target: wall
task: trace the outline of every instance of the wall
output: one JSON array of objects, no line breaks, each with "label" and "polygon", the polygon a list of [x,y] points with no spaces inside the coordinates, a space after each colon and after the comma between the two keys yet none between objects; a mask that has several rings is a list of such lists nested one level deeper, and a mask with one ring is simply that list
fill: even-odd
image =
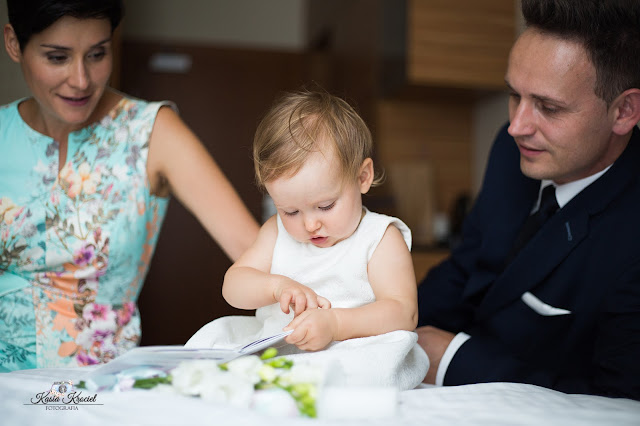
[{"label": "wall", "polygon": [[307,0],[179,0],[125,0],[126,16],[123,24],[124,38],[130,40],[163,41],[197,43],[231,47],[270,48],[282,50],[302,50],[306,45],[306,32],[305,21]]},{"label": "wall", "polygon": [[[476,192],[480,189],[490,148],[496,134],[501,126],[508,121],[508,95],[506,92],[484,97],[476,103],[473,113],[473,150],[472,181],[473,187]],[[519,34],[524,28],[524,20],[521,13],[520,0],[515,0],[516,20],[516,32]]]},{"label": "wall", "polygon": [[[4,43],[2,43],[2,48],[0,54],[0,106],[18,98],[23,97],[28,95],[28,90],[22,76],[19,65],[13,62],[9,57],[4,47]],[[3,27],[8,21],[6,1],[0,2],[0,23]]]}]

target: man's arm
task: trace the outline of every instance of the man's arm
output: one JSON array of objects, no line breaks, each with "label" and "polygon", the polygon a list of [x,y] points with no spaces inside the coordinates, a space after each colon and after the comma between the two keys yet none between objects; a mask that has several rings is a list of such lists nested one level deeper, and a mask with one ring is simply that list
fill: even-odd
[{"label": "man's arm", "polygon": [[[599,315],[599,325],[594,342],[595,352],[592,360],[593,370],[590,375],[574,375],[546,366],[541,363],[526,362],[514,355],[498,340],[486,335],[472,336],[457,349],[445,371],[443,385],[455,385],[501,381],[533,384],[568,393],[595,394],[611,397],[624,397],[640,400],[640,308],[640,261],[629,270],[623,274],[616,286],[618,290],[606,298],[604,311]],[[418,330],[420,344],[425,347],[434,367],[434,371],[430,370],[426,381],[434,384],[439,362],[453,334],[428,326]]]}]

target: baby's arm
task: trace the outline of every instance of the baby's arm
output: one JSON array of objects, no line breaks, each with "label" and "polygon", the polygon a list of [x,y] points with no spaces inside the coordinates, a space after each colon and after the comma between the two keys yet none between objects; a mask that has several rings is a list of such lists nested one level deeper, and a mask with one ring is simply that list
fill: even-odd
[{"label": "baby's arm", "polygon": [[376,301],[362,307],[346,309],[315,310],[307,311],[292,321],[285,329],[296,330],[285,340],[305,350],[320,350],[333,340],[339,341],[359,337],[378,335],[397,330],[413,331],[417,324],[418,315],[417,298],[417,288],[411,255],[400,231],[394,226],[390,224],[368,264],[368,274],[370,283],[376,297]]},{"label": "baby's arm", "polygon": [[289,305],[293,306],[296,316],[308,309],[329,308],[330,304],[328,300],[318,295],[311,289],[287,277],[270,273],[273,251],[277,236],[277,230],[276,217],[274,216],[263,225],[255,242],[228,270],[225,276],[222,291],[223,296],[230,305],[240,309],[254,309],[278,302],[280,303],[282,311],[288,314],[290,310]]}]

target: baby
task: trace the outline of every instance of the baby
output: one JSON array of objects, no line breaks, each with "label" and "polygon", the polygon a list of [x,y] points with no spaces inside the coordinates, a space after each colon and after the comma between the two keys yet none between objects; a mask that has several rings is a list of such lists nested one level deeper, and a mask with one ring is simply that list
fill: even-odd
[{"label": "baby", "polygon": [[267,190],[278,212],[263,225],[256,241],[226,273],[222,291],[227,302],[240,309],[256,309],[255,317],[224,317],[207,324],[186,343],[188,347],[236,346],[286,330],[294,330],[285,340],[288,344],[279,351],[293,358],[311,356],[339,362],[351,385],[393,385],[405,390],[417,386],[427,373],[429,362],[426,353],[416,344],[417,290],[410,252],[411,237],[409,228],[399,219],[371,212],[362,205],[362,195],[379,182],[372,160],[372,138],[366,124],[346,102],[325,92],[304,91],[286,94],[272,108],[258,126],[254,140],[254,163],[258,185]]}]

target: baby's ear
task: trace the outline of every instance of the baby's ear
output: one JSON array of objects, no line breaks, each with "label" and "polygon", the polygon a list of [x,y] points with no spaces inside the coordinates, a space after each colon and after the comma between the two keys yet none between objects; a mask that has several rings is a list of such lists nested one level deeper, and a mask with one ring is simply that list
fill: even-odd
[{"label": "baby's ear", "polygon": [[363,195],[368,192],[372,184],[374,177],[374,173],[373,162],[371,158],[366,158],[363,162],[360,168],[358,178],[358,182],[360,187],[360,191]]}]

